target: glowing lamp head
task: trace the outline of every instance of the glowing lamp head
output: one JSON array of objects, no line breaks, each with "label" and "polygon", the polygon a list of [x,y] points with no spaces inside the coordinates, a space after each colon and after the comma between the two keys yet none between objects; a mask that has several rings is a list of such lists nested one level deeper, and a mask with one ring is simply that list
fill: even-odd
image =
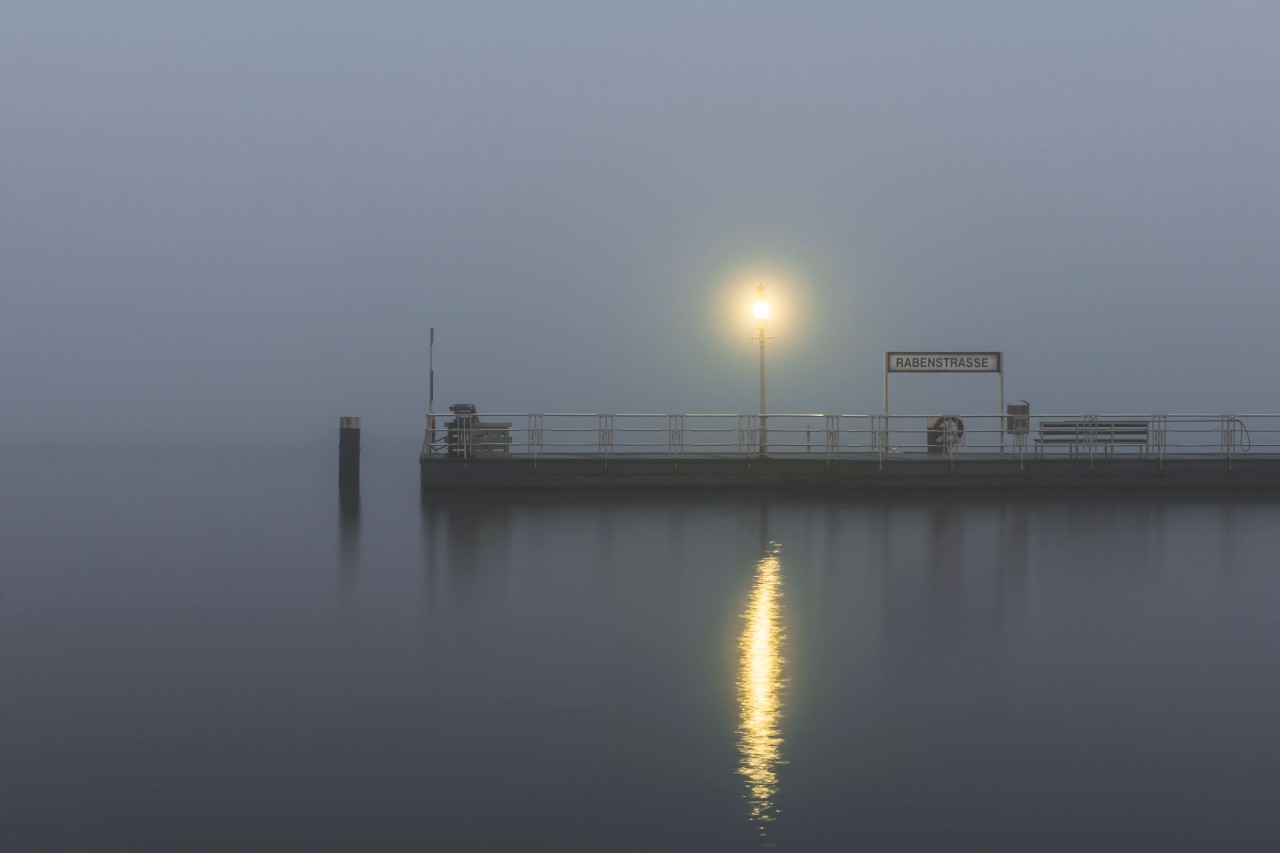
[{"label": "glowing lamp head", "polygon": [[770,311],[770,304],[764,299],[764,287],[761,283],[757,289],[757,299],[752,307],[753,316],[758,320],[762,321],[768,318]]}]

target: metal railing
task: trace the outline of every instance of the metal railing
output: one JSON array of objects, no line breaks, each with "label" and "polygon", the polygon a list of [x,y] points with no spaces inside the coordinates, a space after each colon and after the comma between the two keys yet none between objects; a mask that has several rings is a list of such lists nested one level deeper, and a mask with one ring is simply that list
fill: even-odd
[{"label": "metal railing", "polygon": [[1196,457],[1233,459],[1238,456],[1280,454],[1280,414],[1047,414],[1030,416],[1023,434],[1012,434],[1005,428],[1014,419],[998,415],[880,415],[780,413],[763,416],[753,414],[477,413],[475,437],[439,426],[424,437],[423,455],[554,457],[769,457],[814,459],[873,458],[974,458],[1011,457],[1021,460],[1070,457],[1086,459]]}]

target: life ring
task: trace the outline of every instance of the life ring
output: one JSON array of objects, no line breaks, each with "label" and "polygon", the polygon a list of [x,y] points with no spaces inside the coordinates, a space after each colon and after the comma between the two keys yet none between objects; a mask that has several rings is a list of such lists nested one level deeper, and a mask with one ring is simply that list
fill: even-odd
[{"label": "life ring", "polygon": [[939,416],[930,427],[930,432],[936,445],[947,448],[953,448],[963,443],[964,431],[964,422],[959,416],[951,415]]}]

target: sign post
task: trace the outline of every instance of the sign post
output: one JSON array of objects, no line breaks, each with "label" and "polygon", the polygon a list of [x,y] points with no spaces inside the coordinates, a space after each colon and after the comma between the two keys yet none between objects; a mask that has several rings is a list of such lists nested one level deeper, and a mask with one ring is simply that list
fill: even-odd
[{"label": "sign post", "polygon": [[884,367],[884,412],[885,446],[888,447],[889,421],[889,373],[997,373],[999,380],[999,417],[1000,453],[1004,453],[1005,415],[1003,364],[1003,352],[886,352]]}]

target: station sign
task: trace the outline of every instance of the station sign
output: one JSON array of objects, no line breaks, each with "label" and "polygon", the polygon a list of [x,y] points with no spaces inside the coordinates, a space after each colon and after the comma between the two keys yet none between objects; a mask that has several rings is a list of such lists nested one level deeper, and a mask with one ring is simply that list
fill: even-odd
[{"label": "station sign", "polygon": [[1002,373],[1002,353],[998,352],[885,352],[885,373],[900,372],[939,373]]}]

